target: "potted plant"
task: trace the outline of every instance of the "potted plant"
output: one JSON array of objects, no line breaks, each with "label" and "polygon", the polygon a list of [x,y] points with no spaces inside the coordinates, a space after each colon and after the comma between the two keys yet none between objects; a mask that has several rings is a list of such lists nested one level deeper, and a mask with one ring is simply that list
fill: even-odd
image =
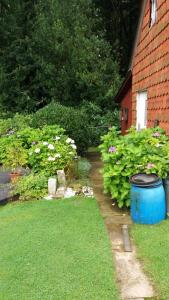
[{"label": "potted plant", "polygon": [[11,181],[14,182],[18,179],[19,176],[21,176],[21,167],[26,166],[27,162],[27,151],[23,148],[21,143],[17,142],[12,142],[7,149],[6,157],[4,161],[4,166],[8,167],[11,169],[10,178],[11,176]]}]

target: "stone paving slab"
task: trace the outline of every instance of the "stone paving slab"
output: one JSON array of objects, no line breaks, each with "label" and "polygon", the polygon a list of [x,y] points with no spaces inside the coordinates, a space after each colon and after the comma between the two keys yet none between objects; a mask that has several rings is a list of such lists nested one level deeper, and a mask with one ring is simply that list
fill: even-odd
[{"label": "stone paving slab", "polygon": [[116,269],[118,282],[120,283],[121,291],[121,296],[123,300],[130,299],[144,298],[148,298],[153,297],[154,294],[152,285],[151,284],[143,272],[141,266],[140,262],[137,260],[135,250],[131,253],[125,252],[121,252],[114,250],[114,254]]}]

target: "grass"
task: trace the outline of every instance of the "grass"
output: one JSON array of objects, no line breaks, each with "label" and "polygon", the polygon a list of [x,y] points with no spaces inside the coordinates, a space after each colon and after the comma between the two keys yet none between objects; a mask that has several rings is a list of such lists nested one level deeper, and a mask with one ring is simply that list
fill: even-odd
[{"label": "grass", "polygon": [[149,276],[153,281],[155,285],[156,291],[159,296],[159,300],[169,300],[169,219],[157,225],[152,226],[138,225],[134,225],[132,232],[138,251],[138,256],[143,261],[145,270]]},{"label": "grass", "polygon": [[56,300],[90,300],[103,300],[118,299],[118,294],[115,283],[115,275],[112,260],[111,246],[102,220],[95,199],[91,198],[77,198],[55,201],[42,201],[15,203],[0,208],[0,299],[3,300]]}]

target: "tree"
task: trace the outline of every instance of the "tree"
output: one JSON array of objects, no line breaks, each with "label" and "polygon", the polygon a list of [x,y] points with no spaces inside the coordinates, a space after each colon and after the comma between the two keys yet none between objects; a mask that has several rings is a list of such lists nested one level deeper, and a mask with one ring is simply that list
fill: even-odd
[{"label": "tree", "polygon": [[[116,93],[120,83],[120,77],[117,59],[115,59],[109,42],[105,38],[104,28],[98,10],[93,4],[92,0],[49,0],[43,1],[39,0],[35,1],[18,0],[14,1],[9,0],[9,9],[3,16],[1,21],[3,33],[6,28],[4,41],[1,48],[1,56],[0,63],[2,90],[0,91],[1,103],[8,108],[18,111],[34,111],[50,102],[53,98],[62,103],[68,105],[78,105],[83,101],[91,101],[96,103],[102,107],[113,107],[113,97]],[[6,27],[7,23],[11,24]]]},{"label": "tree", "polygon": [[125,75],[128,67],[132,49],[134,38],[136,33],[136,29],[139,17],[141,4],[142,4],[142,0],[134,1],[136,0],[109,0],[105,1],[99,0],[93,0],[97,8],[99,9],[101,17],[102,17],[104,25],[106,29],[106,39],[110,42],[114,54],[117,55],[120,63],[120,67],[121,75]]}]

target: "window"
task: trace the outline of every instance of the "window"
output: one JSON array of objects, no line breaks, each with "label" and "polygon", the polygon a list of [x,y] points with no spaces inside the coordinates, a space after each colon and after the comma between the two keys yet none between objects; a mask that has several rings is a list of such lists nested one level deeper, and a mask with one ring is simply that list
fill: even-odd
[{"label": "window", "polygon": [[136,126],[137,130],[140,130],[146,128],[147,122],[147,91],[142,91],[137,94],[137,98],[136,113]]},{"label": "window", "polygon": [[150,26],[151,26],[156,22],[157,16],[157,0],[150,0]]}]

